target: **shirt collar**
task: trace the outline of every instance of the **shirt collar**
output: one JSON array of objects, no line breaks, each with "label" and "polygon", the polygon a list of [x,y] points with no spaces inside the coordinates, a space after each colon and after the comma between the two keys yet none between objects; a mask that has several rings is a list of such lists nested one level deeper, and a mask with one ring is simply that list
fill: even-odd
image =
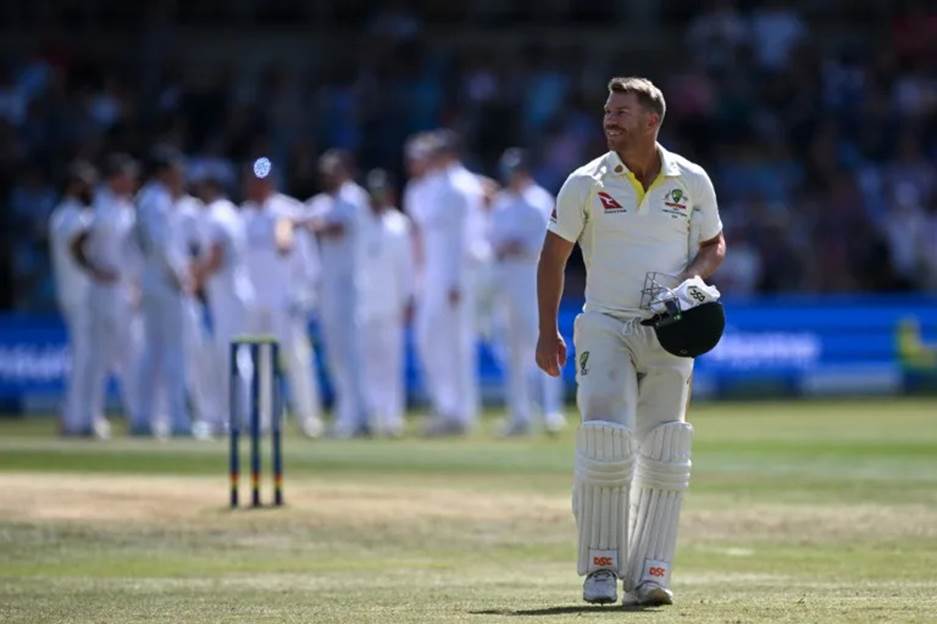
[{"label": "shirt collar", "polygon": [[[672,154],[659,143],[656,146],[661,158],[661,171],[665,177],[675,177],[680,175],[680,170],[678,165]],[[610,151],[608,158],[608,170],[622,176],[627,175],[630,171],[615,151]]]}]

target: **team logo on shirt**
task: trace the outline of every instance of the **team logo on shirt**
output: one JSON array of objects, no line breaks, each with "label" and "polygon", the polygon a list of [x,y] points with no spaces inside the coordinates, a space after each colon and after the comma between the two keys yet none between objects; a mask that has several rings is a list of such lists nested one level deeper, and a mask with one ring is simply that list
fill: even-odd
[{"label": "team logo on shirt", "polygon": [[674,188],[666,194],[664,203],[666,207],[663,212],[672,216],[672,218],[687,217],[687,208],[689,199],[682,189],[678,188]]},{"label": "team logo on shirt", "polygon": [[588,363],[590,355],[590,351],[583,351],[579,357],[579,361],[580,375],[583,376],[587,375],[589,371]]},{"label": "team logo on shirt", "polygon": [[612,197],[609,193],[603,191],[596,194],[602,204],[605,214],[611,213],[626,212],[628,211]]}]

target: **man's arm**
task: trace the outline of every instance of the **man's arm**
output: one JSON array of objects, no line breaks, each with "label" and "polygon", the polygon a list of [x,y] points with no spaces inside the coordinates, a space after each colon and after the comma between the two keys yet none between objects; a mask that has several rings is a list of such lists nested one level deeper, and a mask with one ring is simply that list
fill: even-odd
[{"label": "man's arm", "polygon": [[564,286],[564,275],[566,264],[574,246],[573,242],[568,241],[548,230],[545,238],[539,261],[537,278],[538,288],[539,334],[536,352],[536,361],[539,367],[552,376],[557,377],[565,364],[567,351],[565,342],[558,330],[558,310]]},{"label": "man's arm", "polygon": [[706,241],[701,242],[698,253],[679,277],[681,282],[692,277],[697,276],[705,279],[711,276],[718,268],[724,260],[726,252],[726,242],[723,233],[720,231],[718,235]]},{"label": "man's arm", "polygon": [[71,241],[69,246],[72,256],[78,265],[91,275],[96,281],[104,283],[112,283],[117,281],[117,274],[108,269],[96,266],[88,256],[86,248],[87,242],[90,237],[90,228],[86,228],[76,235]]}]

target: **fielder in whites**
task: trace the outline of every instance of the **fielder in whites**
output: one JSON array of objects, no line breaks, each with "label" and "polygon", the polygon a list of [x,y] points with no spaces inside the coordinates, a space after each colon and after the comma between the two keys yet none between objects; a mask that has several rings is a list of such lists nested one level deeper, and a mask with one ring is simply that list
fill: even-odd
[{"label": "fielder in whites", "polygon": [[644,605],[672,604],[670,581],[682,496],[689,483],[692,428],[685,420],[693,363],[692,357],[712,347],[721,335],[723,318],[717,290],[701,281],[717,270],[726,253],[713,185],[702,167],[663,148],[656,140],[666,111],[663,93],[646,78],[612,78],[603,121],[609,152],[573,172],[560,191],[538,264],[539,335],[536,351],[537,364],[550,375],[557,376],[566,361],[566,345],[557,328],[557,312],[564,284],[564,269],[574,245],[579,242],[587,272],[585,305],[574,326],[578,406],[582,419],[577,435],[572,509],[578,526],[578,574],[585,576],[583,598],[590,603],[608,603],[617,601],[617,581],[621,578],[629,602]]}]

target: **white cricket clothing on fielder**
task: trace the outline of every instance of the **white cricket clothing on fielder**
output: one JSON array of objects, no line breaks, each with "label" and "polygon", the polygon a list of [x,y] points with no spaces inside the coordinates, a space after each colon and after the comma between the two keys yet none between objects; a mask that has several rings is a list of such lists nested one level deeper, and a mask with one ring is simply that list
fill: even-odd
[{"label": "white cricket clothing on fielder", "polygon": [[361,308],[364,390],[372,431],[381,434],[398,434],[402,429],[405,403],[404,386],[404,340],[405,310],[413,294],[413,260],[410,219],[395,209],[387,209],[381,213],[368,215],[362,233]]},{"label": "white cricket clothing on fielder", "polygon": [[351,435],[367,424],[361,377],[360,337],[358,333],[360,309],[359,267],[361,254],[361,228],[367,207],[349,200],[361,201],[356,185],[346,184],[337,195],[319,194],[308,201],[309,218],[322,221],[331,226],[339,226],[341,230],[320,235],[319,242],[322,257],[321,302],[320,309],[329,373],[335,392],[335,431],[341,435]]},{"label": "white cricket clothing on fielder", "polygon": [[253,302],[249,315],[248,325],[251,333],[273,335],[279,342],[289,382],[289,396],[292,408],[301,423],[318,420],[320,416],[318,383],[307,330],[307,293],[313,289],[319,269],[319,254],[314,240],[299,228],[293,231],[291,248],[283,251],[277,247],[277,227],[282,221],[301,219],[305,210],[302,202],[282,194],[273,194],[260,205],[253,202],[246,202],[241,211],[246,239],[245,261],[253,290]]},{"label": "white cricket clothing on fielder", "polygon": [[[425,384],[437,417],[461,425],[471,425],[473,414],[466,386],[465,371],[468,361],[465,338],[471,325],[472,306],[467,269],[469,255],[467,248],[468,196],[454,184],[449,171],[443,170],[426,175],[419,183],[417,208],[412,214],[421,232],[423,262],[416,323],[417,342]],[[455,305],[448,299],[451,290],[459,291],[460,299]]]},{"label": "white cricket clothing on fielder", "polygon": [[62,411],[62,428],[65,433],[77,432],[81,427],[81,407],[87,400],[82,394],[79,372],[88,366],[89,348],[87,297],[89,278],[83,269],[79,266],[72,253],[72,244],[91,224],[91,210],[73,198],[66,198],[53,212],[50,218],[49,233],[57,300],[67,328],[70,354],[70,365]]},{"label": "white cricket clothing on fielder", "polygon": [[170,431],[177,434],[189,433],[191,426],[187,402],[186,315],[186,303],[182,288],[188,278],[188,260],[175,200],[166,186],[154,180],[143,187],[137,196],[137,209],[136,238],[143,255],[142,292],[142,306],[144,325],[144,348],[139,377],[140,390],[138,407],[131,423],[131,432],[146,433],[155,431],[157,408],[165,404],[168,414]]},{"label": "white cricket clothing on fielder", "polygon": [[[507,349],[507,401],[512,422],[520,427],[530,424],[532,414],[531,401],[532,382],[536,379],[535,351],[537,336],[537,304],[536,283],[537,261],[546,230],[547,216],[552,208],[552,198],[544,189],[532,184],[519,192],[507,191],[497,197],[490,218],[488,238],[496,259],[495,278],[498,306],[506,333]],[[549,206],[544,212],[544,204]]]},{"label": "white cricket clothing on fielder", "polygon": [[132,293],[135,270],[139,265],[138,251],[132,239],[132,230],[134,226],[134,208],[129,198],[118,196],[105,187],[96,194],[84,252],[92,265],[115,274],[116,281],[106,282],[91,278],[87,291],[85,307],[88,313],[88,343],[90,351],[88,364],[80,374],[81,395],[86,402],[81,406],[80,430],[90,429],[94,419],[104,416],[105,388],[109,373],[113,372],[118,377],[122,403],[126,414],[132,418],[138,403],[138,371],[141,347],[141,335]]}]

